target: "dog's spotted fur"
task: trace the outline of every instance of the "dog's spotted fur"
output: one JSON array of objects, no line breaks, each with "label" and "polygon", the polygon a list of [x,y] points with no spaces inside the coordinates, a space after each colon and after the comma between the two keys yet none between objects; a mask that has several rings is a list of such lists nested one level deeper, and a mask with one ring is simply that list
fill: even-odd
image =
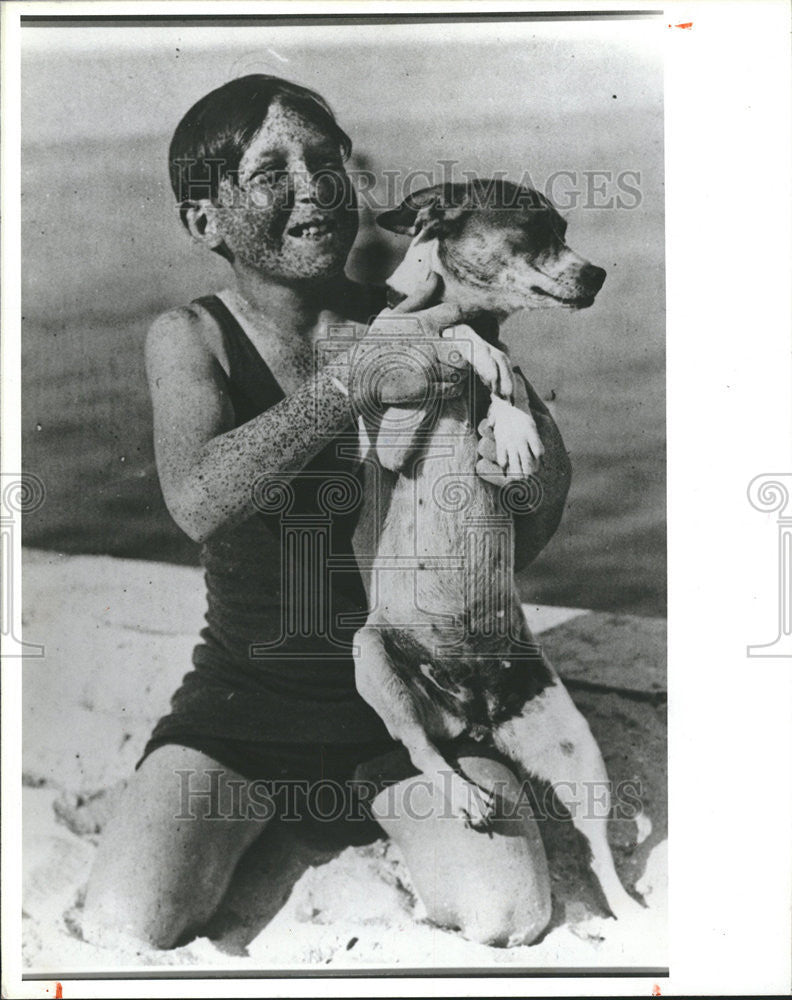
[{"label": "dog's spotted fur", "polygon": [[[529,631],[514,582],[508,508],[503,493],[476,475],[478,416],[475,397],[446,400],[424,430],[414,449],[401,449],[402,463],[388,488],[387,511],[376,529],[377,545],[369,582],[370,612],[366,626],[358,632],[357,684],[362,694],[380,714],[393,737],[404,742],[416,767],[442,786],[456,814],[479,826],[486,826],[493,799],[459,774],[452,774],[434,744],[464,733],[493,742],[523,772],[551,782],[592,848],[592,863],[613,912],[620,917],[638,906],[618,880],[607,841],[605,817],[584,815],[586,783],[607,781],[604,764],[591,732]],[[606,274],[577,255],[564,243],[566,224],[542,195],[498,180],[426,188],[378,221],[388,229],[415,237],[410,251],[427,253],[426,242],[437,240],[430,253],[443,282],[445,300],[502,317],[521,308],[556,306],[582,308],[592,304]],[[454,477],[468,492],[466,504],[439,505],[436,485]],[[392,469],[388,455],[379,450],[378,461]]]}]

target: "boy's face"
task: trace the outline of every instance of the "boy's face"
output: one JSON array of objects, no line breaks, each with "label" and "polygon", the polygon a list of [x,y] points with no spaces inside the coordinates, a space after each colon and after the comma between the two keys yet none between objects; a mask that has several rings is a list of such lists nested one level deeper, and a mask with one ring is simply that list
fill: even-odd
[{"label": "boy's face", "polygon": [[237,260],[268,275],[287,280],[328,277],[342,270],[357,233],[358,219],[355,194],[345,170],[337,143],[319,127],[307,121],[296,112],[275,101],[271,107],[262,126],[251,141],[241,160],[236,185],[228,176],[222,181],[215,210],[216,230]]}]

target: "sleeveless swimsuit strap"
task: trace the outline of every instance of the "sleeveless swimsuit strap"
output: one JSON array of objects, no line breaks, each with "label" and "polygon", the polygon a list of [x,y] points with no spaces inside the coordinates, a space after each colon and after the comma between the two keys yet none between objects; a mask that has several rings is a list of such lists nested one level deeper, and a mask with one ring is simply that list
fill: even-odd
[{"label": "sleeveless swimsuit strap", "polygon": [[256,349],[243,327],[219,296],[211,295],[194,300],[211,315],[220,329],[229,363],[228,388],[235,414],[237,426],[245,423],[285,398],[285,394],[266,363]]},{"label": "sleeveless swimsuit strap", "polygon": [[[218,295],[210,295],[193,300],[212,316],[220,329],[229,363],[227,386],[234,410],[237,426],[249,421],[285,398],[285,394],[270,369],[253,344],[249,336],[232,312]],[[369,291],[369,304],[372,311],[369,322],[386,306],[387,288],[371,287]]]}]

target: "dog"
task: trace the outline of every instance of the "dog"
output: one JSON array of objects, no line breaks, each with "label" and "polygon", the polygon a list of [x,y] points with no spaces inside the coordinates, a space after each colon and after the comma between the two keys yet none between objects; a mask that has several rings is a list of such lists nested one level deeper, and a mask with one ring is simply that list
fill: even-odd
[{"label": "dog", "polygon": [[[592,867],[613,915],[620,919],[643,909],[618,880],[607,838],[609,800],[601,799],[597,816],[589,813],[585,788],[608,788],[605,763],[588,725],[528,629],[514,581],[512,517],[543,454],[534,419],[511,405],[512,370],[492,323],[524,308],[584,308],[592,304],[605,279],[605,271],[582,258],[565,244],[566,222],[542,194],[503,180],[426,187],[377,220],[384,229],[413,238],[407,255],[388,283],[393,294],[403,296],[431,271],[442,279],[442,300],[460,303],[468,314],[480,313],[484,322],[453,330],[443,341],[469,350],[472,391],[423,406],[361,415],[360,424],[367,459],[392,472],[384,506],[372,516],[376,524],[368,579],[369,611],[366,623],[356,634],[356,684],[361,695],[379,714],[392,737],[405,745],[414,766],[443,790],[453,815],[477,828],[487,828],[494,797],[449,766],[434,744],[464,735],[491,742],[523,775],[548,781],[590,847]],[[487,417],[508,482],[500,489],[475,474],[478,450],[476,399],[483,387],[490,392]]]}]

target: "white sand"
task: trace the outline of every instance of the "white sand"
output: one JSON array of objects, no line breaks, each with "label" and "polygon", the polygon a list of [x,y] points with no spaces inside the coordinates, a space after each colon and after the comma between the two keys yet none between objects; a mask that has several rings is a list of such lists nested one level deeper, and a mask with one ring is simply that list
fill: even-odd
[{"label": "white sand", "polygon": [[[125,778],[129,776],[156,719],[167,710],[169,697],[190,665],[190,655],[202,622],[204,596],[201,574],[197,569],[104,557],[68,557],[28,550],[23,558],[24,639],[45,645],[44,658],[25,661],[23,703],[23,894],[23,959],[26,971],[46,973],[152,967],[167,965],[248,970],[301,968],[420,967],[613,967],[666,965],[665,843],[654,848],[639,886],[650,908],[630,927],[594,917],[582,906],[568,906],[565,920],[535,946],[503,949],[480,946],[421,920],[409,876],[394,845],[384,841],[332,855],[310,847],[277,827],[265,834],[267,864],[245,859],[224,908],[231,915],[216,940],[200,938],[185,947],[165,952],[117,939],[103,947],[80,940],[80,901],[101,827]],[[585,612],[570,609],[528,607],[529,619],[537,633]],[[274,897],[272,870],[278,871],[277,890],[289,897],[270,921],[263,901]]]}]

